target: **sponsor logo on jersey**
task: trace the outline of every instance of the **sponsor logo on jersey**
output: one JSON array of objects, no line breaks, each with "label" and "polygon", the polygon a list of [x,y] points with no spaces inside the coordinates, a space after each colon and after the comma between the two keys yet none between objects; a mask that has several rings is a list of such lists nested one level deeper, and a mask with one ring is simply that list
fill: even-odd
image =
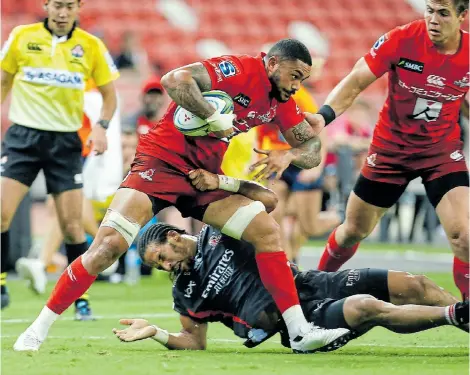
[{"label": "sponsor logo on jersey", "polygon": [[140,177],[145,180],[150,181],[152,181],[153,177],[153,176],[155,173],[155,169],[148,169],[148,170],[141,172],[139,172]]},{"label": "sponsor logo on jersey", "polygon": [[39,52],[43,51],[42,50],[42,49],[38,43],[29,42],[28,44],[27,42],[27,47],[28,51]]},{"label": "sponsor logo on jersey", "polygon": [[84,74],[76,72],[72,72],[65,70],[59,70],[48,68],[43,68],[23,67],[23,76],[21,79],[24,81],[33,83],[59,87],[77,89],[84,89],[85,85],[84,78]]},{"label": "sponsor logo on jersey", "polygon": [[409,85],[403,81],[399,79],[398,85],[403,88],[408,90],[409,92],[418,96],[424,96],[429,97],[433,99],[443,99],[449,101],[455,101],[459,99],[465,95],[465,93],[461,93],[457,95],[442,92],[442,91],[431,90]]},{"label": "sponsor logo on jersey", "polygon": [[439,88],[444,88],[445,86],[445,84],[446,78],[435,75],[429,75],[427,78],[427,85]]},{"label": "sponsor logo on jersey", "polygon": [[378,50],[386,40],[387,39],[386,34],[385,34],[381,36],[375,43],[372,48],[375,50]]},{"label": "sponsor logo on jersey", "polygon": [[220,259],[214,271],[209,276],[207,285],[205,289],[202,294],[202,298],[207,298],[212,290],[215,289],[215,294],[219,294],[219,293],[223,288],[229,282],[234,271],[233,267],[229,265],[234,254],[234,250],[226,249],[223,255]]},{"label": "sponsor logo on jersey", "polygon": [[469,87],[470,87],[470,72],[469,72],[460,80],[454,81],[454,84],[462,88]]},{"label": "sponsor logo on jersey", "polygon": [[376,165],[377,152],[372,154],[366,157],[367,164],[370,166],[375,167]]},{"label": "sponsor logo on jersey", "polygon": [[246,108],[250,105],[252,99],[242,93],[238,93],[234,98],[234,101],[243,107]]},{"label": "sponsor logo on jersey", "polygon": [[277,105],[272,107],[264,114],[259,114],[255,111],[251,111],[247,114],[247,118],[250,119],[257,119],[264,123],[268,123],[272,121],[276,115],[277,109]]},{"label": "sponsor logo on jersey", "polygon": [[84,51],[83,47],[79,44],[72,48],[71,52],[72,56],[76,58],[80,58],[83,57],[85,52]]},{"label": "sponsor logo on jersey", "polygon": [[458,150],[455,151],[450,154],[450,158],[455,161],[459,161],[463,159],[464,157],[460,151]]},{"label": "sponsor logo on jersey", "polygon": [[360,280],[360,274],[359,270],[358,270],[353,269],[348,272],[347,280],[345,285],[348,287],[350,287],[354,286],[355,283]]},{"label": "sponsor logo on jersey", "polygon": [[222,236],[221,234],[215,235],[214,233],[209,239],[209,245],[212,249],[216,247],[220,241]]},{"label": "sponsor logo on jersey", "polygon": [[218,65],[223,76],[227,78],[233,76],[237,74],[237,70],[234,64],[230,61],[226,60],[219,63]]},{"label": "sponsor logo on jersey", "polygon": [[197,286],[196,285],[196,283],[192,280],[190,280],[188,284],[188,285],[185,290],[184,297],[189,298],[191,298],[193,291],[193,287]]},{"label": "sponsor logo on jersey", "polygon": [[422,73],[424,69],[424,63],[423,63],[405,58],[400,58],[399,63],[398,61],[397,67],[410,71],[422,74]]}]

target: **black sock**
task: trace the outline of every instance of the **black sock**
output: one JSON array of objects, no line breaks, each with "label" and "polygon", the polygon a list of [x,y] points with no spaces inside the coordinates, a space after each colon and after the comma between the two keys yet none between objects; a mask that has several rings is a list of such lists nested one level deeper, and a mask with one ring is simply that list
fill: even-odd
[{"label": "black sock", "polygon": [[82,242],[84,243],[76,244],[65,244],[66,253],[68,261],[69,265],[70,264],[87,250],[88,246],[87,242]]},{"label": "black sock", "polygon": [[6,272],[8,268],[8,264],[10,248],[9,239],[9,231],[4,231],[6,232],[1,233],[1,247],[0,251],[1,253],[1,260],[0,258],[1,265],[1,269],[0,284],[1,294],[7,293],[6,292],[6,278],[7,274]]}]

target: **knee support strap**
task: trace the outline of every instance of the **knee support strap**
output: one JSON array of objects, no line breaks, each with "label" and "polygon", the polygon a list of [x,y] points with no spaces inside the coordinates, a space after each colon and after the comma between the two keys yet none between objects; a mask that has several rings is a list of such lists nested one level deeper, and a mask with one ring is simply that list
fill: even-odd
[{"label": "knee support strap", "polygon": [[141,226],[138,224],[130,221],[118,212],[108,208],[106,216],[100,226],[106,227],[110,227],[114,229],[122,235],[130,247],[137,236],[140,230]]},{"label": "knee support strap", "polygon": [[239,240],[247,227],[251,222],[260,212],[265,211],[265,207],[264,204],[258,201],[255,201],[247,205],[239,208],[228,220],[222,228],[221,232],[235,239]]}]

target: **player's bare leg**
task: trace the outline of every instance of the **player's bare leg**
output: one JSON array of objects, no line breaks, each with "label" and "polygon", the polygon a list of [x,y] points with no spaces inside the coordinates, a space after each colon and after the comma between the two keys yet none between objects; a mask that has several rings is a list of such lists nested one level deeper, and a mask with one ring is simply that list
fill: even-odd
[{"label": "player's bare leg", "polygon": [[468,225],[469,219],[469,188],[465,186],[460,186],[454,188],[446,193],[437,205],[436,212],[445,231],[454,254],[454,267],[453,271],[455,284],[459,289],[464,299],[469,297],[469,229]]},{"label": "player's bare leg", "polygon": [[9,297],[6,285],[6,279],[7,275],[6,268],[9,255],[9,227],[19,205],[28,191],[29,187],[15,180],[5,177],[1,177],[1,246],[1,272],[0,277],[1,299],[1,309],[5,308],[9,303]]},{"label": "player's bare leg", "polygon": [[458,302],[458,299],[448,292],[423,275],[414,275],[407,272],[395,271],[388,271],[388,287],[390,298],[390,302],[396,305],[401,305],[412,304],[434,306],[447,306]]},{"label": "player's bare leg", "polygon": [[449,306],[444,307],[411,305],[403,305],[399,306],[379,300],[372,296],[368,295],[356,295],[348,297],[344,303],[343,310],[345,319],[349,326],[354,329],[363,332],[375,326],[381,326],[397,333],[412,333],[426,330],[435,327],[446,325],[452,325],[460,327],[469,323],[469,308],[468,301],[464,302],[458,302]]},{"label": "player's bare leg", "polygon": [[221,229],[223,233],[238,239],[242,239],[250,243],[255,247],[257,264],[262,282],[273,298],[286,323],[291,341],[291,346],[294,351],[306,352],[315,350],[337,342],[342,342],[349,331],[344,329],[324,330],[316,328],[307,322],[300,306],[299,300],[292,273],[285,254],[282,250],[279,224],[265,211],[261,202],[255,202],[241,195],[233,195],[226,198],[210,204],[204,214],[203,221],[208,224]]},{"label": "player's bare leg", "polygon": [[362,240],[368,236],[388,209],[371,205],[360,198],[352,191],[347,204],[345,221],[333,231],[328,240],[326,247],[317,269],[324,271],[336,271],[348,260],[353,256]]},{"label": "player's bare leg", "polygon": [[77,258],[63,273],[57,283],[46,305],[41,312],[39,316],[25,332],[19,337],[14,346],[14,350],[25,351],[37,351],[46,337],[50,327],[60,314],[64,311],[91,286],[98,274],[113,264],[131,245],[141,226],[148,222],[153,217],[152,203],[147,195],[132,189],[119,189],[116,194],[95,238],[91,246],[82,256]]},{"label": "player's bare leg", "polygon": [[305,244],[309,237],[321,236],[340,224],[341,220],[340,216],[335,212],[321,212],[323,190],[316,189],[316,190],[293,192],[292,197],[294,201],[296,211],[297,219],[292,235],[291,244],[293,258],[297,258],[301,247]]}]

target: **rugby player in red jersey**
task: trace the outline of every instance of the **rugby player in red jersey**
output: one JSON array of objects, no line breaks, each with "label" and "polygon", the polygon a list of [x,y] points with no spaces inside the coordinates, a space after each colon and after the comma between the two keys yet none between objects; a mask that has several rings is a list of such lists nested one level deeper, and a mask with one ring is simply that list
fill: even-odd
[{"label": "rugby player in red jersey", "polygon": [[371,146],[360,176],[348,202],[345,221],[330,236],[319,265],[320,270],[335,271],[355,253],[360,241],[369,235],[381,217],[399,198],[411,180],[421,176],[428,196],[435,209],[448,238],[455,256],[453,270],[455,283],[464,297],[468,299],[469,249],[469,187],[468,169],[463,156],[458,121],[460,107],[469,88],[469,34],[459,28],[468,13],[468,0],[427,0],[425,18],[394,29],[380,38],[366,55],[358,61],[349,75],[340,82],[327,98],[325,104],[316,115],[307,115],[317,132],[347,109],[361,92],[379,77],[388,72],[389,94],[375,129]]},{"label": "rugby player in red jersey", "polygon": [[[308,352],[342,342],[350,332],[342,328],[330,330],[320,329],[307,322],[300,305],[293,277],[285,254],[281,248],[279,227],[260,201],[255,201],[241,195],[243,188],[236,180],[222,175],[220,168],[227,144],[226,136],[233,135],[235,115],[237,131],[245,131],[254,126],[273,121],[278,124],[286,140],[293,147],[289,150],[261,151],[267,156],[256,164],[265,164],[258,177],[279,176],[292,163],[302,168],[311,168],[319,165],[321,145],[313,130],[291,97],[300,87],[301,82],[310,75],[312,61],[308,50],[300,41],[285,39],[276,43],[268,53],[254,57],[243,55],[218,57],[173,70],[162,78],[161,83],[173,100],[164,116],[148,133],[140,138],[135,159],[130,172],[118,190],[94,241],[86,253],[69,266],[60,278],[48,302],[32,325],[18,338],[15,350],[38,350],[54,320],[91,285],[97,274],[108,267],[127,250],[142,226],[165,207],[174,206],[185,216],[191,216],[219,229],[225,234],[251,243],[256,250],[256,260],[262,282],[275,301],[286,324],[294,351]],[[208,121],[211,131],[219,136],[187,137],[175,129],[173,116],[178,105]],[[203,97],[201,92],[217,89],[227,92],[234,100],[234,114],[219,114]],[[200,168],[219,175],[219,189],[211,191],[199,191],[201,177],[196,170]]]}]

